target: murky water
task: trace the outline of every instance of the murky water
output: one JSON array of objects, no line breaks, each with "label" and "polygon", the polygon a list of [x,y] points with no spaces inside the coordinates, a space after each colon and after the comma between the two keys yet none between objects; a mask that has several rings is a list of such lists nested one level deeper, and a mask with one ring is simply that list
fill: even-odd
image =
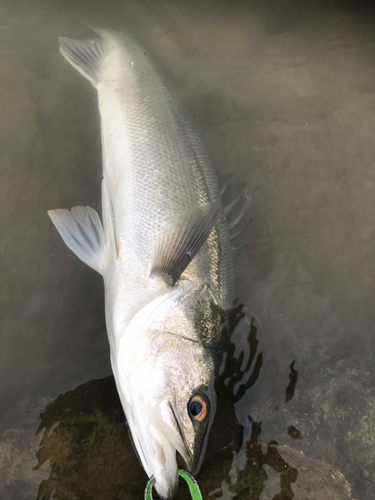
[{"label": "murky water", "polygon": [[[41,1],[0,3],[0,45],[1,57],[0,96],[1,226],[0,457],[0,497],[4,500],[53,499],[141,499],[147,479],[131,448],[111,374],[104,318],[102,278],[80,262],[64,245],[47,216],[47,209],[83,204],[100,210],[101,158],[99,120],[94,89],[58,54],[57,36],[86,37],[91,33],[76,20],[130,32],[152,53],[199,122],[211,158],[220,172],[232,172],[252,189],[259,185],[250,207],[253,223],[243,238],[249,245],[237,265],[237,295],[246,315],[235,329],[221,382],[220,402],[204,465],[198,479],[205,499],[274,500],[372,499],[375,488],[375,375],[374,371],[375,317],[375,11],[367,4],[327,1],[188,1],[179,0],[83,2]],[[188,498],[182,486],[178,499]]]}]

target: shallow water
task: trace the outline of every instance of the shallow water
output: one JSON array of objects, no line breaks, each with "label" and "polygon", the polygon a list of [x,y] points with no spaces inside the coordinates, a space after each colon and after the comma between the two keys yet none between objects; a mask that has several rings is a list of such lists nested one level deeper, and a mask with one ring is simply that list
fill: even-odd
[{"label": "shallow water", "polygon": [[[204,464],[198,479],[205,499],[368,499],[372,499],[375,486],[375,376],[374,371],[375,277],[375,22],[374,9],[364,3],[324,1],[144,1],[73,2],[31,1],[0,3],[0,46],[2,65],[0,84],[1,237],[0,450],[0,499],[141,499],[147,479],[132,451],[111,374],[104,318],[102,278],[80,262],[65,246],[46,215],[47,209],[83,204],[100,210],[101,155],[99,121],[95,91],[58,53],[58,35],[83,38],[91,34],[79,21],[127,31],[154,55],[198,121],[213,163],[222,172],[232,172],[252,189],[259,185],[249,209],[254,221],[242,239],[249,244],[237,265],[237,297],[246,314],[233,334],[227,366],[221,381],[220,404]],[[178,498],[188,498],[182,487]]]}]

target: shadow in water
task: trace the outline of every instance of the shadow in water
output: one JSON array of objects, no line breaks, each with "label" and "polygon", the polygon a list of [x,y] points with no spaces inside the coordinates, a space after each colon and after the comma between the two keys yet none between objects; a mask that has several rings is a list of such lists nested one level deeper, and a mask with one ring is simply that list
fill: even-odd
[{"label": "shadow in water", "polygon": [[[210,498],[226,500],[235,497],[240,500],[260,500],[266,481],[270,478],[266,470],[268,466],[273,472],[273,489],[278,491],[274,495],[262,497],[274,500],[288,500],[295,497],[290,485],[298,478],[298,471],[287,463],[279,453],[277,441],[271,441],[266,447],[261,441],[261,422],[255,422],[249,415],[247,418],[251,427],[251,435],[246,438],[244,425],[240,426],[240,434],[236,443],[238,447],[228,475],[230,479],[230,484],[222,480],[219,488],[210,492]],[[263,360],[263,352],[258,353],[258,329],[254,318],[250,318],[247,336],[231,336],[228,348],[225,366],[219,381],[219,394],[224,396],[234,405],[239,402],[256,382],[260,376]],[[291,371],[289,384],[286,391],[287,397],[292,399],[297,381],[297,371],[293,368],[295,361],[290,366]],[[244,304],[240,304],[234,310],[235,315],[234,330],[241,325],[242,320],[247,320],[244,311]],[[219,415],[228,416],[225,411],[221,411]],[[242,459],[246,462],[241,466]]]},{"label": "shadow in water", "polygon": [[263,452],[260,438],[261,432],[261,423],[252,422],[252,432],[251,437],[246,446],[247,464],[246,468],[238,474],[236,486],[237,500],[258,500],[269,476],[265,468],[266,465],[273,471],[277,489],[280,490],[272,498],[272,500],[288,500],[293,498],[294,494],[291,485],[297,480],[298,474],[297,469],[290,467],[278,451],[278,443],[274,441],[270,442],[266,448],[266,453]]},{"label": "shadow in water", "polygon": [[295,364],[294,360],[289,366],[290,370],[290,373],[289,377],[290,381],[286,389],[285,403],[289,401],[293,398],[298,378],[298,374],[297,370],[294,369]]},{"label": "shadow in water", "polygon": [[94,380],[81,385],[75,389],[59,396],[56,400],[47,406],[45,411],[40,415],[41,423],[38,432],[43,432],[37,456],[37,469],[49,460],[51,464],[50,478],[41,482],[37,496],[38,500],[56,499],[63,500],[88,500],[110,498],[114,500],[128,498],[142,498],[144,488],[147,478],[135,457],[124,421],[124,414],[117,393],[113,376],[98,380]]},{"label": "shadow in water", "polygon": [[[247,390],[254,385],[259,376],[262,364],[262,353],[258,353],[252,372],[251,368],[258,348],[257,331],[253,317],[250,322],[250,329],[247,338],[243,341],[248,343],[250,349],[250,353],[243,369],[241,368],[244,362],[245,352],[243,349],[237,359],[235,355],[237,344],[232,340],[230,340],[226,358],[225,368],[220,378],[219,383],[221,389],[227,392],[233,404],[239,401],[245,394]],[[234,329],[238,326],[241,320],[245,317],[245,313],[243,312],[244,304],[240,304],[234,311]]]}]

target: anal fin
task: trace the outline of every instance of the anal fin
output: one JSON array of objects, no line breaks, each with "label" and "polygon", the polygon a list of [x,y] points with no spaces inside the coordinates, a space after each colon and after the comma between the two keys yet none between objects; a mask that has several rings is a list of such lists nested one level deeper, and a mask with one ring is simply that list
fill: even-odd
[{"label": "anal fin", "polygon": [[65,209],[49,210],[48,214],[61,236],[65,243],[77,256],[81,260],[102,275],[107,262],[107,253],[105,247],[105,241],[103,229],[99,216],[96,211],[89,207],[79,207],[73,207],[71,211]]}]

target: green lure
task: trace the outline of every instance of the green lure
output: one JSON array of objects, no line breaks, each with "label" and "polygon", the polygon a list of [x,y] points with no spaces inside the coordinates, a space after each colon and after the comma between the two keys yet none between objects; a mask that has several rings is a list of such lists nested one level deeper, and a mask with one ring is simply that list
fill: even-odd
[{"label": "green lure", "polygon": [[[183,469],[179,469],[179,475],[187,482],[190,492],[192,500],[203,500],[199,487],[196,481],[192,475]],[[153,485],[155,481],[154,477],[151,477],[147,484],[145,492],[144,500],[153,500],[152,491]]]}]

